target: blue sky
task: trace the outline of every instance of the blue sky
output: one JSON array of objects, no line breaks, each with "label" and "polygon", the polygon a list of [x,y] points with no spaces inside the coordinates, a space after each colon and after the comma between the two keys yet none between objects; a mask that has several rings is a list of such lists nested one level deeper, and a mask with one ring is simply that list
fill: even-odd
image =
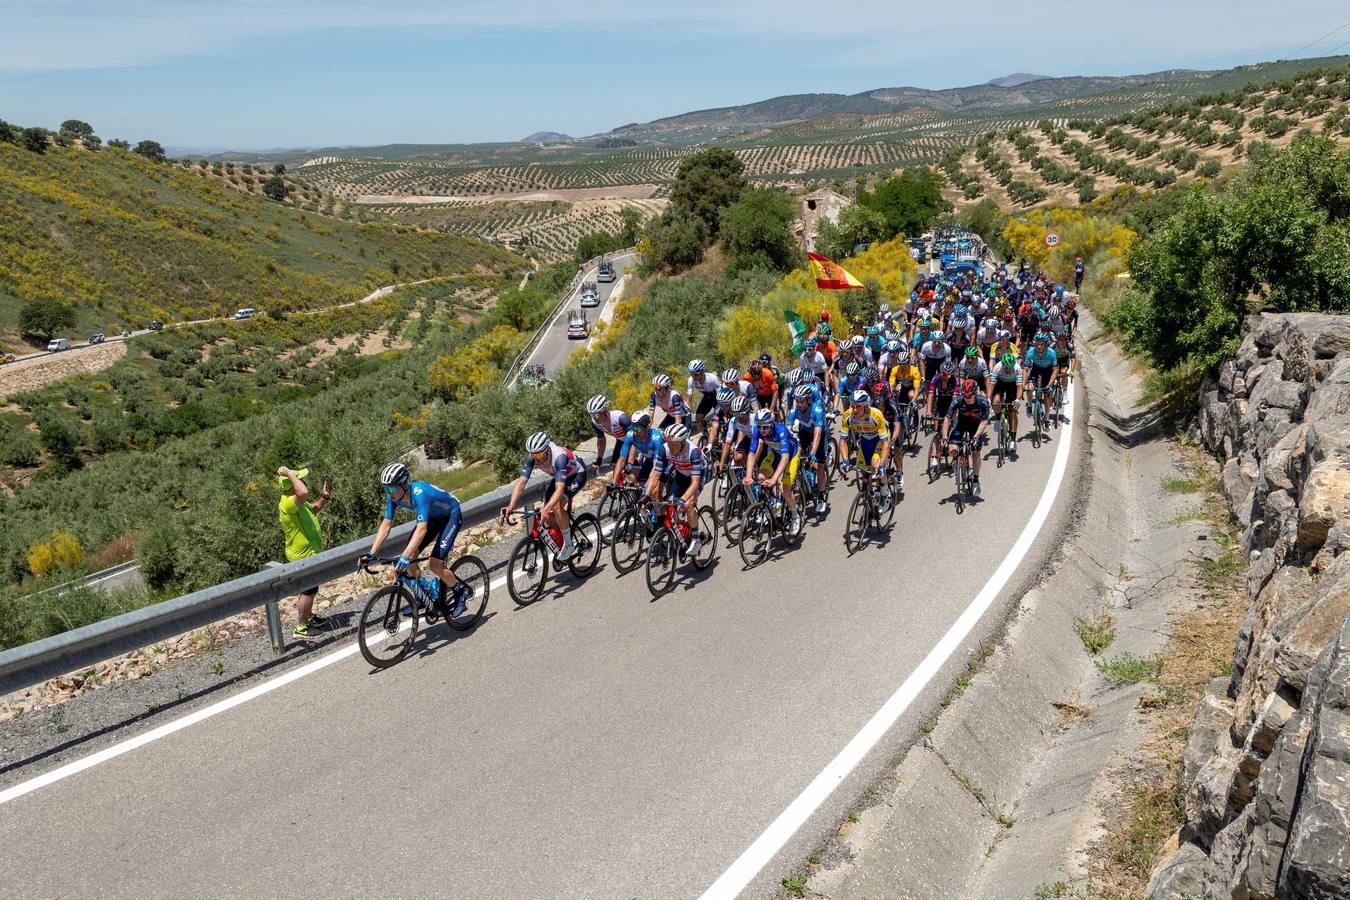
[{"label": "blue sky", "polygon": [[[67,117],[86,119],[105,138],[153,138],[172,146],[225,148],[512,140],[541,129],[582,135],[700,108],[737,104],[794,92],[853,92],[900,85],[940,88],[979,83],[1017,70],[1049,75],[1137,73],[1167,68],[1210,68],[1330,52],[1350,40],[1350,9],[1343,0],[1282,3],[1139,0],[1105,3],[1052,0],[965,0],[960,22],[937,15],[958,6],[938,3],[693,0],[659,5],[633,0],[463,2],[300,0],[0,0],[0,119],[54,127]],[[1344,22],[1348,26],[1298,52]]]}]

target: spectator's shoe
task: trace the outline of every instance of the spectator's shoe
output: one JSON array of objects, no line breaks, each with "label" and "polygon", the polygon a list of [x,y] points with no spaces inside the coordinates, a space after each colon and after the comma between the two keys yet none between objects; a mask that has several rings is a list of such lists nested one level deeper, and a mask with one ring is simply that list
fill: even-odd
[{"label": "spectator's shoe", "polygon": [[311,640],[315,637],[314,633],[316,629],[312,626],[310,620],[297,625],[293,631],[293,637],[304,640]]},{"label": "spectator's shoe", "polygon": [[451,617],[457,617],[461,615],[465,612],[467,602],[473,593],[471,589],[462,582],[457,582],[453,592],[453,605],[450,613]]},{"label": "spectator's shoe", "polygon": [[330,618],[311,613],[306,623],[309,628],[323,630],[331,627],[331,622]]}]

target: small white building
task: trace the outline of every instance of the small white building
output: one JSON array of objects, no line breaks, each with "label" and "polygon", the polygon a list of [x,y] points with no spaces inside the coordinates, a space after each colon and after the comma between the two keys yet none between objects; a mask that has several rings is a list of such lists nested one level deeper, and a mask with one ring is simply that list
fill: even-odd
[{"label": "small white building", "polygon": [[849,199],[828,188],[823,188],[804,195],[800,201],[800,216],[794,224],[794,232],[798,243],[808,251],[815,251],[815,239],[819,224],[824,218],[837,225],[841,211],[846,207],[854,205]]}]

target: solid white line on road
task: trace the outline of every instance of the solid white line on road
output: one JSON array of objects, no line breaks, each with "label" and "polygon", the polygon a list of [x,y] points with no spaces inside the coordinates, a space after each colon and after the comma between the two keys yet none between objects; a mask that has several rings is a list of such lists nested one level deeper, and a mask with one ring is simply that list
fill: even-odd
[{"label": "solid white line on road", "polygon": [[[359,643],[355,639],[352,643],[295,669],[182,717],[11,787],[0,792],[0,806],[27,794],[110,760],[224,712],[323,669],[359,652]],[[497,590],[507,582],[504,574],[490,583],[489,592]]]},{"label": "solid white line on road", "polygon": [[1061,429],[1060,438],[1050,476],[1032,516],[998,569],[930,652],[862,728],[788,806],[702,895],[700,900],[730,900],[740,894],[899,719],[948,660],[954,654],[1014,574],[1031,547],[1048,516],[1067,469],[1073,434],[1073,392],[1063,410],[1067,420]]}]

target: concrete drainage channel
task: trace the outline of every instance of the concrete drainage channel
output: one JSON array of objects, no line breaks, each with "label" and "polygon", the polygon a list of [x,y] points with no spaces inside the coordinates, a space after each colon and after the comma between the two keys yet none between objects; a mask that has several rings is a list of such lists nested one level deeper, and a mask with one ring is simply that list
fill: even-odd
[{"label": "concrete drainage channel", "polygon": [[[1108,610],[1119,628],[1112,651],[1147,655],[1160,649],[1165,639],[1162,626],[1176,600],[1184,596],[1190,568],[1181,564],[1204,546],[1205,526],[1180,515],[1188,501],[1163,491],[1162,479],[1179,471],[1176,451],[1164,439],[1156,412],[1138,406],[1139,383],[1120,354],[1097,333],[1086,363],[1085,386],[1090,398],[1088,450],[1076,489],[1063,500],[1079,511],[1050,575],[1026,594],[1010,615],[1002,638],[973,652],[966,672],[958,675],[937,719],[921,728],[919,739],[867,794],[827,846],[811,857],[810,878],[793,877],[793,886],[808,894],[833,898],[916,897],[1031,897],[1042,885],[1087,874],[1082,849],[1101,832],[1101,811],[1110,801],[1105,772],[1135,749],[1144,736],[1135,712],[1143,686],[1106,687],[1074,624]],[[1085,316],[1083,333],[1098,332]]]}]

